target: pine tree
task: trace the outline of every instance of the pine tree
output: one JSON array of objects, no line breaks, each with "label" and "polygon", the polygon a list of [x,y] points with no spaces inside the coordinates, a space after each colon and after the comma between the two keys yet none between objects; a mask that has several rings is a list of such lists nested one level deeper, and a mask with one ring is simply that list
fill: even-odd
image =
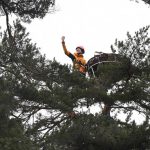
[{"label": "pine tree", "polygon": [[[149,132],[149,118],[150,80],[150,63],[149,65],[150,55],[149,47],[150,41],[148,35],[148,31],[149,27],[144,27],[135,33],[133,37],[127,32],[127,40],[121,41],[116,40],[115,45],[111,46],[113,50],[117,51],[119,56],[122,56],[120,60],[115,65],[111,64],[101,65],[98,69],[97,74],[97,78],[91,79],[90,80],[79,77],[75,77],[73,72],[73,78],[71,81],[69,91],[65,89],[65,96],[66,100],[62,97],[61,101],[64,102],[64,100],[69,102],[72,101],[74,105],[72,105],[74,110],[77,110],[77,107],[81,107],[86,106],[87,102],[89,107],[97,103],[103,103],[109,105],[111,113],[113,115],[113,111],[117,111],[115,116],[108,116],[100,111],[99,113],[95,114],[88,114],[85,112],[78,112],[75,118],[61,122],[57,128],[49,135],[44,135],[45,141],[45,149],[51,149],[82,150],[97,150],[101,149],[105,150],[136,149],[150,149]],[[137,125],[135,121],[131,121],[131,118],[134,111],[144,115],[145,121],[141,125]],[[126,120],[124,122],[117,117],[120,111],[123,111],[126,116]],[[63,89],[62,84],[58,89]]]},{"label": "pine tree", "polygon": [[[50,150],[105,150],[150,149],[149,137],[150,133],[149,119],[150,81],[150,52],[149,48],[150,40],[148,36],[148,27],[143,28],[136,32],[133,37],[127,32],[127,40],[123,41],[116,40],[114,46],[111,46],[113,52],[117,51],[118,61],[114,64],[108,64],[100,65],[96,73],[96,78],[86,78],[74,71],[68,65],[62,65],[55,60],[48,60],[40,54],[39,49],[36,45],[31,42],[25,29],[18,19],[11,28],[8,17],[10,13],[16,13],[25,21],[29,21],[33,18],[38,17],[43,18],[47,11],[51,1],[45,1],[41,4],[42,1],[17,1],[1,1],[0,4],[3,8],[2,13],[6,14],[7,24],[7,33],[5,30],[0,46],[0,115],[1,119],[0,128],[0,149],[7,150],[19,150],[26,149],[37,150],[41,149]],[[80,108],[92,106],[96,104],[108,106],[110,115],[103,113],[101,107],[96,115],[89,112],[82,111]],[[134,111],[144,115],[145,120],[141,125],[137,125],[135,121],[130,121]],[[117,117],[122,110],[127,120],[123,121]],[[75,112],[75,117],[71,118],[68,114],[71,110]]]},{"label": "pine tree", "polygon": [[30,19],[39,18],[43,18],[46,14],[50,12],[50,10],[55,4],[55,0],[38,0],[27,0],[29,1],[23,0],[1,0],[0,3],[0,14],[2,15],[6,15],[4,16],[9,17],[9,15],[13,14],[19,17],[25,22],[29,22],[32,20]]}]

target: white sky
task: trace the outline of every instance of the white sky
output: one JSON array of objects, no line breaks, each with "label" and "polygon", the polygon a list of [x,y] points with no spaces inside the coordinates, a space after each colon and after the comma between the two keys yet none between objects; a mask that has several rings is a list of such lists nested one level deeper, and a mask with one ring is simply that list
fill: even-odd
[{"label": "white sky", "polygon": [[[146,26],[150,24],[149,17],[150,19],[150,7],[142,2],[138,3],[128,0],[66,0],[56,0],[56,12],[51,14],[46,15],[45,19],[34,19],[31,24],[25,24],[32,40],[32,42],[37,43],[37,46],[41,48],[41,53],[46,55],[47,58],[50,59],[56,58],[56,60],[62,63],[72,63],[70,59],[64,54],[61,44],[61,37],[63,34],[66,38],[66,46],[70,52],[74,53],[76,46],[80,45],[84,46],[86,51],[85,56],[86,60],[90,59],[94,55],[94,51],[111,52],[110,45],[114,43],[116,38],[119,40],[124,40],[126,37],[127,30],[132,34],[140,28]],[[0,21],[0,25],[4,26],[5,18],[0,17],[2,21],[4,19],[4,22]]]},{"label": "white sky", "polygon": [[66,44],[69,51],[74,52],[76,46],[80,45],[84,46],[86,50],[85,57],[87,60],[93,56],[95,51],[111,52],[110,47],[111,44],[114,44],[116,37],[119,41],[125,39],[127,31],[133,34],[137,30],[142,27],[150,24],[149,17],[150,19],[150,7],[142,2],[138,3],[128,0],[109,0],[111,1],[103,0],[56,0],[56,12],[52,14],[48,14],[45,18],[41,20],[37,19],[33,20],[31,24],[27,25],[27,29],[30,33],[30,37],[32,38],[33,42],[37,42],[37,46],[41,48],[41,53],[46,55],[47,58],[52,59],[55,57],[59,62],[64,63],[71,63],[71,60],[64,55],[63,50],[61,44],[61,37],[62,35],[66,36]]}]

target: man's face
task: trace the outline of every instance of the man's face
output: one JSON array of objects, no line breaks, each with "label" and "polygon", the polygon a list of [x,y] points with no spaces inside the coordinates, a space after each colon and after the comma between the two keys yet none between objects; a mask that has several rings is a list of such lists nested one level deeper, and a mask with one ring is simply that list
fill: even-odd
[{"label": "man's face", "polygon": [[76,51],[78,54],[82,54],[82,52],[80,48],[77,48]]}]

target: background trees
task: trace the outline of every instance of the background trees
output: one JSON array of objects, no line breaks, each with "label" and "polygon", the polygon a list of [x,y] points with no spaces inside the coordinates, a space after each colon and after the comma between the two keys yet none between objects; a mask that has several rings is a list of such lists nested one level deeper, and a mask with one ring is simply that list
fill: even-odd
[{"label": "background trees", "polygon": [[[126,41],[120,41],[116,40],[114,45],[111,46],[113,52],[118,54],[121,58],[119,62],[115,64],[108,64],[99,66],[96,78],[83,78],[78,72],[74,72],[69,66],[62,65],[55,60],[48,60],[40,54],[39,49],[28,37],[26,30],[21,24],[20,20],[15,21],[13,25],[9,25],[9,14],[14,13],[25,22],[29,22],[35,17],[43,18],[48,11],[50,7],[54,5],[54,1],[0,1],[1,9],[1,13],[6,15],[7,28],[1,41],[0,48],[0,115],[1,119],[0,128],[0,148],[4,150],[29,149],[34,150],[38,149],[55,150],[97,150],[102,149],[106,150],[135,149],[150,149],[149,138],[149,112],[150,108],[149,104],[150,96],[150,52],[149,48],[150,40],[148,33],[149,27],[145,27],[136,32],[133,36],[128,33]],[[99,103],[102,108],[104,103],[110,106],[111,115],[102,114],[102,109],[99,105],[95,108],[98,109],[97,114],[93,114],[89,111],[83,111],[82,108],[88,108]],[[136,122],[131,120],[132,115],[135,110],[144,116],[145,120],[141,125],[137,125]],[[123,121],[117,117],[121,110],[126,116],[126,120]],[[68,117],[68,112],[74,110],[77,115],[73,118]]]}]

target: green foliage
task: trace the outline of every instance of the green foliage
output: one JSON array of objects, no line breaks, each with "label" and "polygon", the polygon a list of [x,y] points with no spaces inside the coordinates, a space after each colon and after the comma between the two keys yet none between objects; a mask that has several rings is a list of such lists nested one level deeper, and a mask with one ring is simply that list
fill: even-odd
[{"label": "green foliage", "polygon": [[[7,121],[3,122],[0,127],[1,131],[0,136],[0,149],[7,150],[27,150],[25,149],[33,150],[37,150],[37,146],[34,146],[32,140],[31,142],[30,138],[24,135],[24,130],[23,126],[21,122],[21,120],[17,119],[8,119],[7,117]],[[4,125],[5,123],[5,127]]]},{"label": "green foliage", "polygon": [[[143,28],[133,37],[128,33],[128,39],[124,42],[120,42],[116,40],[115,46],[111,47],[117,52],[118,50],[118,62],[114,64],[105,64],[98,67],[97,74],[97,78],[93,78],[89,79],[82,76],[77,72],[72,71],[68,66],[62,65],[55,60],[50,61],[40,54],[36,44],[32,44],[25,29],[18,20],[14,24],[14,31],[12,31],[13,39],[12,43],[6,31],[2,41],[0,54],[1,89],[0,98],[1,104],[0,108],[2,121],[2,128],[1,132],[2,136],[1,141],[1,147],[6,150],[12,147],[12,149],[37,149],[42,148],[48,150],[57,150],[61,149],[72,150],[95,150],[102,149],[106,150],[133,149],[140,149],[138,150],[149,148],[149,126],[148,121],[141,125],[137,125],[131,121],[132,114],[135,110],[146,115],[149,121],[149,100],[150,96],[149,91],[150,80],[149,71],[149,65],[147,59],[149,56],[149,52],[147,48],[148,43],[143,42],[148,38],[146,33],[149,28]],[[112,112],[118,110],[116,113],[116,117],[112,117],[101,114],[102,109],[100,107],[98,113],[94,115],[80,110],[80,108],[93,106],[98,103],[99,104],[107,104]],[[126,122],[121,122],[117,117],[121,109],[126,113]],[[68,113],[74,110],[76,114],[74,118],[69,118]],[[18,119],[20,123],[9,118],[13,116]],[[145,51],[139,50],[143,47],[145,43]],[[142,42],[142,46],[135,45]],[[9,126],[10,122],[12,122],[13,126]],[[16,141],[22,141],[16,145]],[[2,147],[4,145],[8,146],[6,148]]]},{"label": "green foliage", "polygon": [[38,18],[42,18],[49,12],[49,8],[54,6],[55,4],[55,0],[37,0],[39,1],[35,0],[27,0],[29,1],[23,0],[14,0],[16,1],[12,0],[1,0],[0,5],[1,6],[0,9],[0,13],[1,15],[5,15],[14,14],[21,18],[24,22],[29,22],[32,20],[30,19]]},{"label": "green foliage", "polygon": [[[117,62],[100,65],[96,73],[96,78],[85,78],[78,72],[72,71],[70,67],[66,65],[62,65],[55,60],[48,60],[39,53],[40,49],[29,39],[25,29],[18,19],[11,28],[6,29],[10,32],[5,32],[0,45],[0,134],[0,149],[7,150],[38,150],[42,149],[49,150],[107,150],[134,149],[139,150],[146,149],[150,149],[150,128],[149,124],[150,104],[150,62],[150,53],[149,49],[150,45],[150,39],[148,36],[149,27],[142,28],[132,36],[128,33],[126,41],[120,41],[116,40],[115,44],[111,46],[113,53],[117,52]],[[0,2],[1,8],[1,13],[5,13],[7,19],[9,14],[14,13],[18,15],[25,21],[29,21],[35,17],[43,18],[47,12],[50,6],[55,1],[14,1],[9,0]],[[145,122],[138,126],[135,121],[131,121],[133,110],[145,116]],[[89,108],[99,103],[97,115],[81,110],[86,107]],[[102,109],[99,105],[108,106],[112,116],[108,116],[102,113]],[[124,122],[118,117],[120,111],[123,111],[126,118]],[[75,111],[75,117],[70,117],[69,113]]]},{"label": "green foliage", "polygon": [[149,144],[149,129],[145,130],[145,127],[149,127],[146,125],[136,126],[134,123],[126,126],[112,119],[103,117],[98,115],[88,115],[84,114],[70,122],[66,122],[63,127],[64,128],[59,128],[59,130],[55,131],[55,134],[50,135],[50,137],[47,136],[45,139],[45,147],[48,149],[52,149],[77,150],[100,150],[98,149],[107,150],[117,150],[124,149],[122,150],[131,149],[142,149],[149,148],[145,145]]}]

